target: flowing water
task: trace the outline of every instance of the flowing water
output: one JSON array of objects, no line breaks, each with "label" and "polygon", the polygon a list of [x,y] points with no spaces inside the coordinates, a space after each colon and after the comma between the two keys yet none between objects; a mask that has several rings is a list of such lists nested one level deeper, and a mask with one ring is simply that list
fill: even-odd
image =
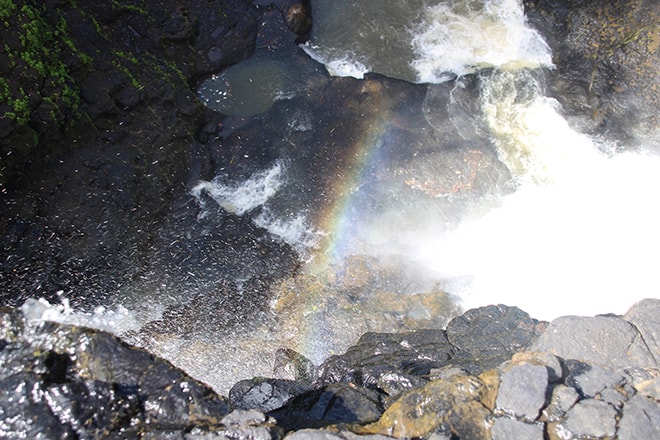
[{"label": "flowing water", "polygon": [[[568,124],[558,103],[544,94],[544,74],[553,69],[551,53],[541,36],[527,25],[519,0],[383,1],[325,0],[314,2],[314,28],[309,42],[300,47],[311,57],[298,68],[276,56],[264,54],[232,67],[202,84],[199,95],[208,106],[228,113],[224,135],[243,144],[246,158],[271,141],[277,157],[239,177],[220,169],[215,180],[198,182],[190,191],[204,216],[213,216],[217,207],[238,216],[246,216],[276,239],[291,245],[300,255],[301,270],[271,287],[273,317],[232,336],[209,333],[192,339],[176,334],[141,336],[141,325],[163,313],[164,306],[153,300],[141,305],[138,300],[85,314],[35,301],[23,306],[31,318],[64,320],[109,329],[165,357],[224,393],[237,379],[272,374],[273,354],[281,345],[293,348],[317,363],[352,344],[364,331],[392,331],[443,325],[463,308],[500,303],[518,306],[540,320],[568,314],[622,313],[639,298],[658,297],[657,251],[660,247],[660,208],[656,203],[660,189],[660,160],[651,143],[632,152],[608,139],[588,137]],[[278,138],[251,142],[243,136],[259,116],[278,119]]]}]

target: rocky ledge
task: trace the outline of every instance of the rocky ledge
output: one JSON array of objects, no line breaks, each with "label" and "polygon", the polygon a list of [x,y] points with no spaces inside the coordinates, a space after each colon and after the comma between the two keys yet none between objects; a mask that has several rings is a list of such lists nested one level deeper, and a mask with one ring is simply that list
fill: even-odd
[{"label": "rocky ledge", "polygon": [[46,322],[33,322],[18,309],[4,309],[0,315],[0,431],[5,438],[286,439],[422,438],[427,439],[660,439],[660,299],[646,299],[634,305],[624,316],[562,317],[549,323],[538,321],[517,308],[500,305],[473,309],[452,320],[446,328],[395,334],[365,333],[353,347],[317,366],[291,350],[279,350],[272,378],[256,378],[237,383],[225,398],[166,362],[103,331]]}]

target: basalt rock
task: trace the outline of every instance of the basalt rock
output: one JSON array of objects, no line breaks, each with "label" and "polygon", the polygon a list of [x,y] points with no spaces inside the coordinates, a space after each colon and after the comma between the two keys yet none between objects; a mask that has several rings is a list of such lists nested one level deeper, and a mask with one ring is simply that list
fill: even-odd
[{"label": "basalt rock", "polygon": [[213,2],[195,0],[177,1],[147,1],[141,2],[21,2],[5,2],[12,19],[0,26],[1,39],[7,42],[0,50],[0,82],[8,87],[0,100],[0,195],[3,207],[0,213],[1,248],[8,257],[2,265],[0,280],[2,304],[17,305],[36,294],[56,301],[56,292],[67,295],[74,305],[87,306],[113,302],[112,293],[151,272],[150,263],[162,264],[152,252],[158,237],[164,237],[168,217],[180,218],[185,200],[189,199],[187,184],[209,169],[209,156],[204,143],[217,138],[218,115],[205,111],[192,89],[197,78],[244,59],[254,51],[257,27],[252,4],[245,0]]},{"label": "basalt rock", "polygon": [[525,0],[526,13],[529,21],[540,31],[552,49],[556,69],[548,74],[551,94],[560,101],[569,117],[584,130],[589,130],[595,134],[606,134],[629,143],[640,143],[649,137],[657,141],[658,116],[656,110],[660,102],[660,90],[657,86],[659,77],[657,60],[660,53],[660,39],[658,35],[658,24],[660,16],[660,5],[652,0],[617,1],[604,3],[576,0],[543,1]]},{"label": "basalt rock", "polygon": [[514,353],[526,349],[545,329],[547,323],[533,319],[525,312],[515,307],[510,307],[503,305],[499,305],[473,309],[454,319],[447,325],[447,336],[449,341],[457,350],[456,356],[452,359],[452,363],[459,365],[474,374],[493,368],[511,357]]},{"label": "basalt rock", "polygon": [[[303,380],[257,378],[237,383],[227,400],[164,361],[101,331],[53,323],[32,321],[19,310],[5,309],[0,314],[0,429],[5,437],[92,438],[107,436],[140,438],[239,439],[319,438],[324,439],[384,438],[465,439],[496,440],[512,438],[529,439],[624,439],[657,438],[660,434],[660,370],[639,357],[627,356],[625,348],[607,344],[608,356],[620,360],[617,365],[604,365],[585,360],[563,358],[547,352],[530,351],[513,333],[509,342],[503,335],[499,343],[521,349],[506,361],[477,375],[469,372],[455,359],[448,359],[425,375],[409,369],[404,357],[409,356],[412,365],[433,351],[452,356],[443,330],[424,331],[401,334],[367,334],[347,354],[340,370],[337,356],[319,367],[317,381],[310,381],[308,367]],[[484,329],[483,321],[495,322],[492,306],[466,312],[461,323],[471,322],[475,334]],[[653,335],[658,330],[652,314],[648,320],[640,317],[639,307],[660,308],[660,300],[646,300],[632,308],[630,314]],[[376,381],[364,381],[344,368],[350,365],[357,371],[370,371],[381,363],[389,373],[380,375]],[[590,329],[576,323],[573,334],[577,340],[589,336]],[[307,367],[308,362],[291,352],[286,356]],[[339,371],[329,384],[323,372]],[[551,324],[541,338],[554,331]],[[515,312],[524,324],[528,318]]]},{"label": "basalt rock", "polygon": [[183,433],[194,427],[220,426],[222,417],[229,413],[230,408],[226,400],[168,363],[144,351],[130,347],[108,333],[83,328],[52,323],[30,323],[16,310],[3,310],[0,317],[3,346],[0,352],[0,414],[2,435],[6,438],[96,438],[109,436],[137,438],[155,433]]}]

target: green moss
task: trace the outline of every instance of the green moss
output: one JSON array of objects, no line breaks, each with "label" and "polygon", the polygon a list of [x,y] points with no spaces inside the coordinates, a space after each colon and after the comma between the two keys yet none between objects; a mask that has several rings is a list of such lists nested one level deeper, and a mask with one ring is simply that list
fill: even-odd
[{"label": "green moss", "polygon": [[[117,60],[113,60],[112,63],[115,68],[123,73],[128,77],[130,81],[132,86],[137,89],[143,88],[139,82],[124,62],[121,62]],[[121,61],[124,58],[119,57]],[[136,62],[137,65],[137,59]]]},{"label": "green moss", "polygon": [[9,83],[6,78],[2,77],[0,77],[0,102],[7,102],[10,96]]},{"label": "green moss", "polygon": [[[143,0],[137,2],[133,1],[128,1],[112,0],[111,3],[114,9],[124,10],[140,14],[147,14],[144,4]],[[139,6],[134,3],[139,3]]]},{"label": "green moss", "polygon": [[115,54],[122,59],[131,63],[135,65],[138,65],[139,63],[138,59],[132,54],[128,54],[122,51],[116,51]]},{"label": "green moss", "polygon": [[13,1],[14,0],[0,0],[0,18],[4,23],[6,27],[9,27],[9,20],[17,7]]},{"label": "green moss", "polygon": [[71,37],[68,31],[68,25],[64,17],[60,17],[58,21],[54,35],[60,40],[61,40],[66,47],[81,60],[84,65],[89,68],[93,63],[93,59],[89,56],[83,52],[78,49],[75,43]]},{"label": "green moss", "polygon": [[[66,20],[60,16],[54,27],[45,19],[46,13],[45,6],[38,2],[26,2],[19,8],[11,0],[0,0],[0,19],[10,12],[14,30],[18,30],[17,41],[21,47],[10,47],[6,42],[3,47],[9,61],[9,67],[13,70],[11,78],[4,78],[4,82],[0,84],[0,104],[8,105],[12,110],[6,112],[3,116],[15,119],[20,125],[29,122],[31,112],[28,96],[33,95],[53,104],[57,113],[70,113],[70,110],[77,110],[80,100],[79,91],[66,64],[62,60],[62,51],[66,48],[79,58],[84,65],[91,66],[92,61],[90,57],[78,50],[68,31]],[[25,91],[19,87],[22,83],[34,87],[42,83],[41,88]]]}]

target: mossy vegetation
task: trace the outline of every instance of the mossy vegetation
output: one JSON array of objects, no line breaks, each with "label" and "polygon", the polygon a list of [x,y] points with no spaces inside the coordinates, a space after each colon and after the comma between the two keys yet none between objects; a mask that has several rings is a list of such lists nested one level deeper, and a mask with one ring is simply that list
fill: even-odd
[{"label": "mossy vegetation", "polygon": [[[131,1],[111,0],[111,4],[113,8],[127,11],[140,14],[146,14],[147,12],[144,5],[144,0],[137,1],[139,2]],[[135,3],[139,3],[141,5],[136,5]]]},{"label": "mossy vegetation", "polygon": [[39,2],[16,2],[12,0],[0,0],[0,21],[8,33],[14,33],[14,38],[6,40],[0,51],[8,61],[8,67],[12,72],[0,79],[0,108],[4,108],[0,116],[11,118],[21,125],[26,124],[30,119],[31,114],[41,102],[48,102],[53,110],[49,112],[55,121],[62,115],[75,116],[80,102],[80,92],[62,55],[66,51],[71,55],[78,58],[83,68],[89,68],[93,61],[91,57],[78,49],[68,30],[67,21],[58,12],[54,23],[49,22],[46,5]]}]

